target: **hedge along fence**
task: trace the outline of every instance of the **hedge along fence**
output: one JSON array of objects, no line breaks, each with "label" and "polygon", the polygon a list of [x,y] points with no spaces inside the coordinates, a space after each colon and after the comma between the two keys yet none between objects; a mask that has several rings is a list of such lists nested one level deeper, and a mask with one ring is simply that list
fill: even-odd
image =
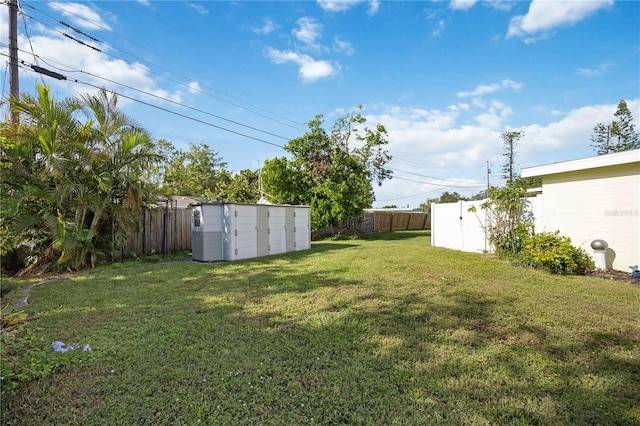
[{"label": "hedge along fence", "polygon": [[181,251],[190,251],[192,246],[191,225],[191,218],[192,212],[191,208],[173,208],[165,206],[152,210],[142,210],[139,217],[140,229],[137,233],[129,235],[128,241],[123,248],[123,253],[126,257],[132,254],[139,255],[155,253],[169,254]]}]

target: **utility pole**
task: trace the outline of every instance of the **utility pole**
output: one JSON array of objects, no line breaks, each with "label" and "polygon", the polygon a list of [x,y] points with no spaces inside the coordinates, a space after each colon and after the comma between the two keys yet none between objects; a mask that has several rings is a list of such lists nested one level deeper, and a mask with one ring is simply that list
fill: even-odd
[{"label": "utility pole", "polygon": [[490,175],[491,171],[489,161],[487,161],[487,190],[491,189],[490,188]]},{"label": "utility pole", "polygon": [[[18,22],[17,18],[18,14],[18,5],[17,0],[8,0],[9,16],[9,34],[8,38],[9,46],[9,74],[10,96],[11,99],[18,99],[20,92],[19,88],[18,65],[18,39],[17,32]],[[13,123],[19,123],[19,113],[11,111],[11,119]]]}]

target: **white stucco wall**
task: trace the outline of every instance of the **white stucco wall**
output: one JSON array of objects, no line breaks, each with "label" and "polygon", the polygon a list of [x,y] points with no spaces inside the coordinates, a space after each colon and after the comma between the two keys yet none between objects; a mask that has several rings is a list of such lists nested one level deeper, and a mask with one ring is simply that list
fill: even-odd
[{"label": "white stucco wall", "polygon": [[574,245],[580,246],[593,255],[590,244],[593,239],[602,239],[608,242],[607,267],[623,271],[630,272],[629,266],[640,263],[640,149],[526,168],[522,169],[521,177],[541,177],[543,182],[543,192],[544,206],[542,218],[544,229],[550,231],[559,230],[561,234],[570,237]]},{"label": "white stucco wall", "polygon": [[640,264],[640,162],[622,164],[546,175],[542,176],[543,181],[542,190],[544,202],[543,214],[541,220],[543,229],[552,232],[558,229],[563,236],[570,237],[574,245],[584,248],[588,253],[593,254],[590,244],[595,239],[602,239],[608,242],[607,264],[609,268],[630,272],[629,266]]}]

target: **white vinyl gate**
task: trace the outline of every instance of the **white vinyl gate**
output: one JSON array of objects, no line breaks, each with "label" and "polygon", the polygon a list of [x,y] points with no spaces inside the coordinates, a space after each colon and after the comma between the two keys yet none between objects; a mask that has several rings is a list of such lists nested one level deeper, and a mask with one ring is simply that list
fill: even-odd
[{"label": "white vinyl gate", "polygon": [[[431,240],[432,246],[440,247],[472,252],[484,252],[489,251],[489,245],[484,231],[486,212],[480,208],[483,201],[459,201],[455,203],[435,204],[431,204]],[[475,212],[469,212],[470,207],[475,207]]]},{"label": "white vinyl gate", "polygon": [[[486,222],[486,211],[480,207],[486,200],[477,201],[459,201],[455,203],[431,204],[431,246],[449,248],[464,251],[482,253],[492,251],[485,232]],[[541,197],[528,198],[535,220],[536,229],[541,229],[540,223],[542,204]],[[476,211],[468,211],[471,209]]]}]

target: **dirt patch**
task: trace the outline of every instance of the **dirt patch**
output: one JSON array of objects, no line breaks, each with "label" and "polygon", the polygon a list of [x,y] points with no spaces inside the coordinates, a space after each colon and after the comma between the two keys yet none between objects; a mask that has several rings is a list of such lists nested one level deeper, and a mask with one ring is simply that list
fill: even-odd
[{"label": "dirt patch", "polygon": [[605,271],[597,270],[588,274],[588,275],[608,280],[619,282],[632,284],[640,287],[640,278],[636,278],[632,276],[630,272],[626,272],[614,270],[609,270]]}]

